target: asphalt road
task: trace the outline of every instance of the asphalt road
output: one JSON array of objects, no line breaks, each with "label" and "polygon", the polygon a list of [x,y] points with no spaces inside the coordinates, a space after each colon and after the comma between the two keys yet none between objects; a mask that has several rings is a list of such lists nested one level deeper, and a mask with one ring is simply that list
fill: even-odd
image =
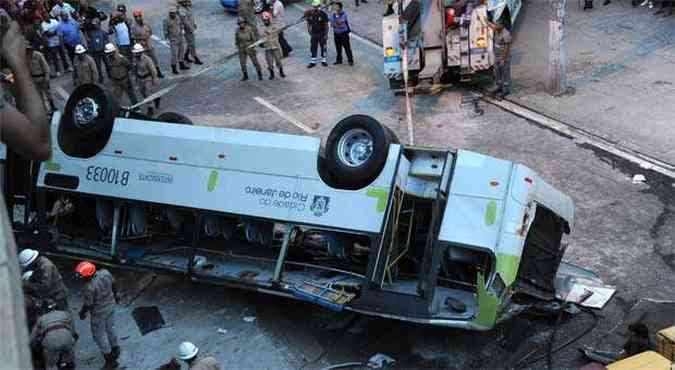
[{"label": "asphalt road", "polygon": [[[191,340],[221,360],[225,368],[256,369],[317,369],[335,363],[364,360],[380,351],[398,359],[400,368],[430,368],[459,369],[501,366],[517,355],[501,347],[498,339],[512,331],[508,323],[488,333],[473,333],[335,313],[299,302],[229,289],[193,284],[176,278],[160,277],[128,308],[121,309],[119,323],[123,347],[122,364],[130,369],[150,369],[170,359],[181,340]],[[438,96],[416,96],[413,101],[414,139],[417,145],[464,148],[521,162],[536,170],[553,185],[569,194],[576,203],[576,220],[566,241],[569,245],[565,259],[599,273],[606,282],[617,286],[617,294],[603,311],[597,328],[578,343],[594,343],[606,336],[606,332],[621,321],[631,303],[642,297],[667,299],[675,296],[675,231],[673,181],[602,152],[589,148],[490,105],[484,105],[485,114],[475,118],[460,103],[465,90],[455,89]],[[381,51],[367,42],[352,40],[357,65],[306,68],[309,43],[302,24],[285,33],[296,53],[284,60],[287,79],[240,82],[239,65],[236,58],[184,83],[163,98],[161,108],[187,114],[196,124],[304,134],[308,132],[325,137],[339,117],[355,113],[368,113],[395,130],[402,142],[408,142],[403,99],[392,94],[381,74]],[[199,20],[198,49],[205,61],[213,61],[234,51],[233,35],[236,17],[223,13],[217,1],[195,0],[194,7]],[[170,326],[142,337],[130,316],[131,308],[143,305],[157,305]],[[94,368],[102,362],[85,326],[80,322],[81,339],[77,349],[82,368]],[[521,345],[528,348],[546,341],[552,327],[545,321],[527,321],[531,327]],[[166,12],[162,1],[132,2],[130,8],[141,6],[156,33]],[[364,19],[362,28],[376,36],[376,1],[356,9],[350,3],[347,10],[360,13],[353,19]],[[570,368],[583,364],[574,345],[554,356],[554,368]],[[558,338],[569,338],[590,324],[590,318],[583,315],[562,323]],[[287,8],[287,21],[299,18],[300,10],[294,7]],[[168,49],[157,43],[160,59],[168,61]],[[632,184],[634,174],[645,174],[647,183]],[[74,303],[78,300],[76,283],[71,282]],[[137,277],[118,271],[118,276],[133,281]],[[243,322],[244,316],[256,316],[254,323]],[[537,362],[531,368],[544,368],[546,362]]]}]

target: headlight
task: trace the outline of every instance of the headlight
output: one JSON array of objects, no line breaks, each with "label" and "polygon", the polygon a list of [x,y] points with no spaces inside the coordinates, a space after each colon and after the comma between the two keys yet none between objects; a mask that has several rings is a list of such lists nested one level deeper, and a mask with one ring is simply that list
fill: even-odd
[{"label": "headlight", "polygon": [[393,48],[389,47],[385,48],[384,54],[386,57],[390,57],[394,55],[395,54],[395,50]]}]

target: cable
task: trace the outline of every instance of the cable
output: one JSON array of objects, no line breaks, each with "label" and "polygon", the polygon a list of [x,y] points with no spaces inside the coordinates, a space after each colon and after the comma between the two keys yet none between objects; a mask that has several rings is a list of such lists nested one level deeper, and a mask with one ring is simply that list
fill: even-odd
[{"label": "cable", "polygon": [[343,368],[359,366],[365,366],[367,365],[361,362],[347,362],[345,363],[337,364],[326,367],[321,369],[322,370],[331,370]]}]

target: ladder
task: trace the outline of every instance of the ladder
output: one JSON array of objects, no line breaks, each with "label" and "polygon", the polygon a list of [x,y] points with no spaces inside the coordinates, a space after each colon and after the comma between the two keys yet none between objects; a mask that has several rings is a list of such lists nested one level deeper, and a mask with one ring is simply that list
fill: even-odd
[{"label": "ladder", "polygon": [[464,25],[463,24],[460,28],[460,82],[469,82],[471,73],[472,73],[470,61],[470,54],[469,31],[469,27]]}]

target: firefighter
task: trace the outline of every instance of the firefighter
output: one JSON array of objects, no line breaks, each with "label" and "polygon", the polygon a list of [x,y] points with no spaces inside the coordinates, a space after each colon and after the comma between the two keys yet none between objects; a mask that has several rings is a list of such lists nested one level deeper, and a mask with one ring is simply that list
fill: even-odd
[{"label": "firefighter", "polygon": [[156,57],[151,39],[153,33],[151,28],[148,24],[144,22],[142,10],[136,9],[132,12],[135,21],[132,27],[131,32],[132,44],[141,44],[145,50],[146,55],[148,55],[154,63],[158,77],[163,78],[164,76],[161,71],[158,60]]},{"label": "firefighter", "polygon": [[124,56],[120,52],[113,43],[108,43],[105,47],[104,51],[108,67],[108,74],[110,79],[113,95],[120,100],[125,92],[132,105],[137,104],[137,99],[129,74],[132,67],[131,62]]},{"label": "firefighter", "polygon": [[240,65],[242,73],[242,77],[241,81],[248,81],[247,64],[247,59],[250,58],[256,70],[259,80],[262,80],[262,71],[257,56],[257,52],[255,47],[248,47],[255,43],[257,38],[252,28],[248,24],[246,19],[240,17],[238,20],[238,27],[235,36],[235,43],[238,49]]},{"label": "firefighter", "polygon": [[329,19],[327,14],[320,8],[321,4],[321,0],[312,0],[312,9],[305,14],[305,18],[307,22],[307,26],[310,37],[311,60],[307,67],[307,68],[311,68],[315,67],[318,61],[317,54],[317,50],[320,46],[321,52],[321,63],[323,66],[327,66],[326,53],[326,47],[328,32],[328,25]]},{"label": "firefighter", "polygon": [[43,303],[43,312],[32,329],[30,337],[31,347],[34,349],[40,349],[44,358],[45,370],[70,369],[75,369],[75,359],[73,348],[77,339],[77,335],[73,329],[73,324],[69,313],[62,310],[58,310],[55,302],[50,299],[46,299]]},{"label": "firefighter", "polygon": [[204,357],[198,357],[199,350],[200,349],[190,342],[184,342],[179,345],[178,352],[178,357],[189,365],[189,370],[220,370],[221,366],[215,358],[210,356]]},{"label": "firefighter", "polygon": [[114,314],[117,294],[114,279],[110,273],[106,269],[97,270],[95,264],[85,261],[78,263],[75,269],[77,277],[84,281],[84,285],[82,293],[83,305],[79,313],[79,318],[84,321],[89,313],[90,315],[90,322],[93,339],[102,353],[105,360],[104,368],[109,369],[115,368],[120,354],[120,349],[114,324]]},{"label": "firefighter", "polygon": [[493,40],[493,46],[495,59],[494,70],[495,87],[490,91],[493,93],[499,93],[502,97],[510,93],[511,78],[510,63],[510,52],[512,40],[511,33],[506,29],[502,23],[495,23],[488,22],[488,26],[494,31]]},{"label": "firefighter", "polygon": [[46,98],[52,111],[56,110],[53,95],[50,86],[50,74],[51,76],[50,68],[44,56],[41,52],[34,50],[30,43],[26,43],[26,50],[29,63],[29,68],[34,81],[37,88],[44,98]]},{"label": "firefighter", "polygon": [[[153,94],[155,88],[159,86],[159,82],[154,64],[149,56],[145,55],[143,46],[139,44],[135,44],[132,50],[134,57],[134,61],[135,75],[139,90],[143,99],[144,99]],[[154,109],[158,109],[160,104],[160,98],[153,99],[154,108],[152,106],[148,107],[147,113],[150,117],[154,115]]]},{"label": "firefighter", "polygon": [[76,60],[74,61],[75,67],[73,76],[74,86],[77,87],[84,84],[97,82],[99,78],[99,74],[94,59],[86,53],[86,48],[80,44],[75,47]]},{"label": "firefighter", "polygon": [[47,258],[40,255],[37,251],[30,249],[23,249],[19,255],[19,262],[23,270],[28,271],[32,271],[32,274],[26,274],[27,278],[24,281],[24,286],[29,290],[33,292],[38,299],[51,299],[55,302],[57,310],[68,311],[68,305],[67,298],[68,292],[58,268]]},{"label": "firefighter", "polygon": [[184,38],[183,38],[181,21],[177,16],[176,8],[172,6],[169,10],[168,17],[163,20],[163,30],[164,38],[169,41],[171,54],[171,65],[173,74],[178,74],[177,64],[182,71],[191,68],[185,64],[183,60],[184,54]]},{"label": "firefighter", "polygon": [[274,23],[272,23],[272,14],[269,12],[263,12],[262,15],[263,23],[263,27],[261,31],[262,36],[264,39],[265,56],[268,68],[270,74],[269,79],[272,80],[275,78],[274,65],[276,65],[282,78],[285,78],[282,62],[282,54],[278,34],[280,28]]},{"label": "firefighter", "polygon": [[[177,11],[183,27],[186,43],[186,50],[184,56],[184,60],[191,63],[193,62],[199,65],[203,64],[196,54],[196,49],[195,32],[197,28],[197,24],[195,18],[192,13],[192,6],[190,0],[179,0]],[[189,59],[191,54],[193,60]]]}]

